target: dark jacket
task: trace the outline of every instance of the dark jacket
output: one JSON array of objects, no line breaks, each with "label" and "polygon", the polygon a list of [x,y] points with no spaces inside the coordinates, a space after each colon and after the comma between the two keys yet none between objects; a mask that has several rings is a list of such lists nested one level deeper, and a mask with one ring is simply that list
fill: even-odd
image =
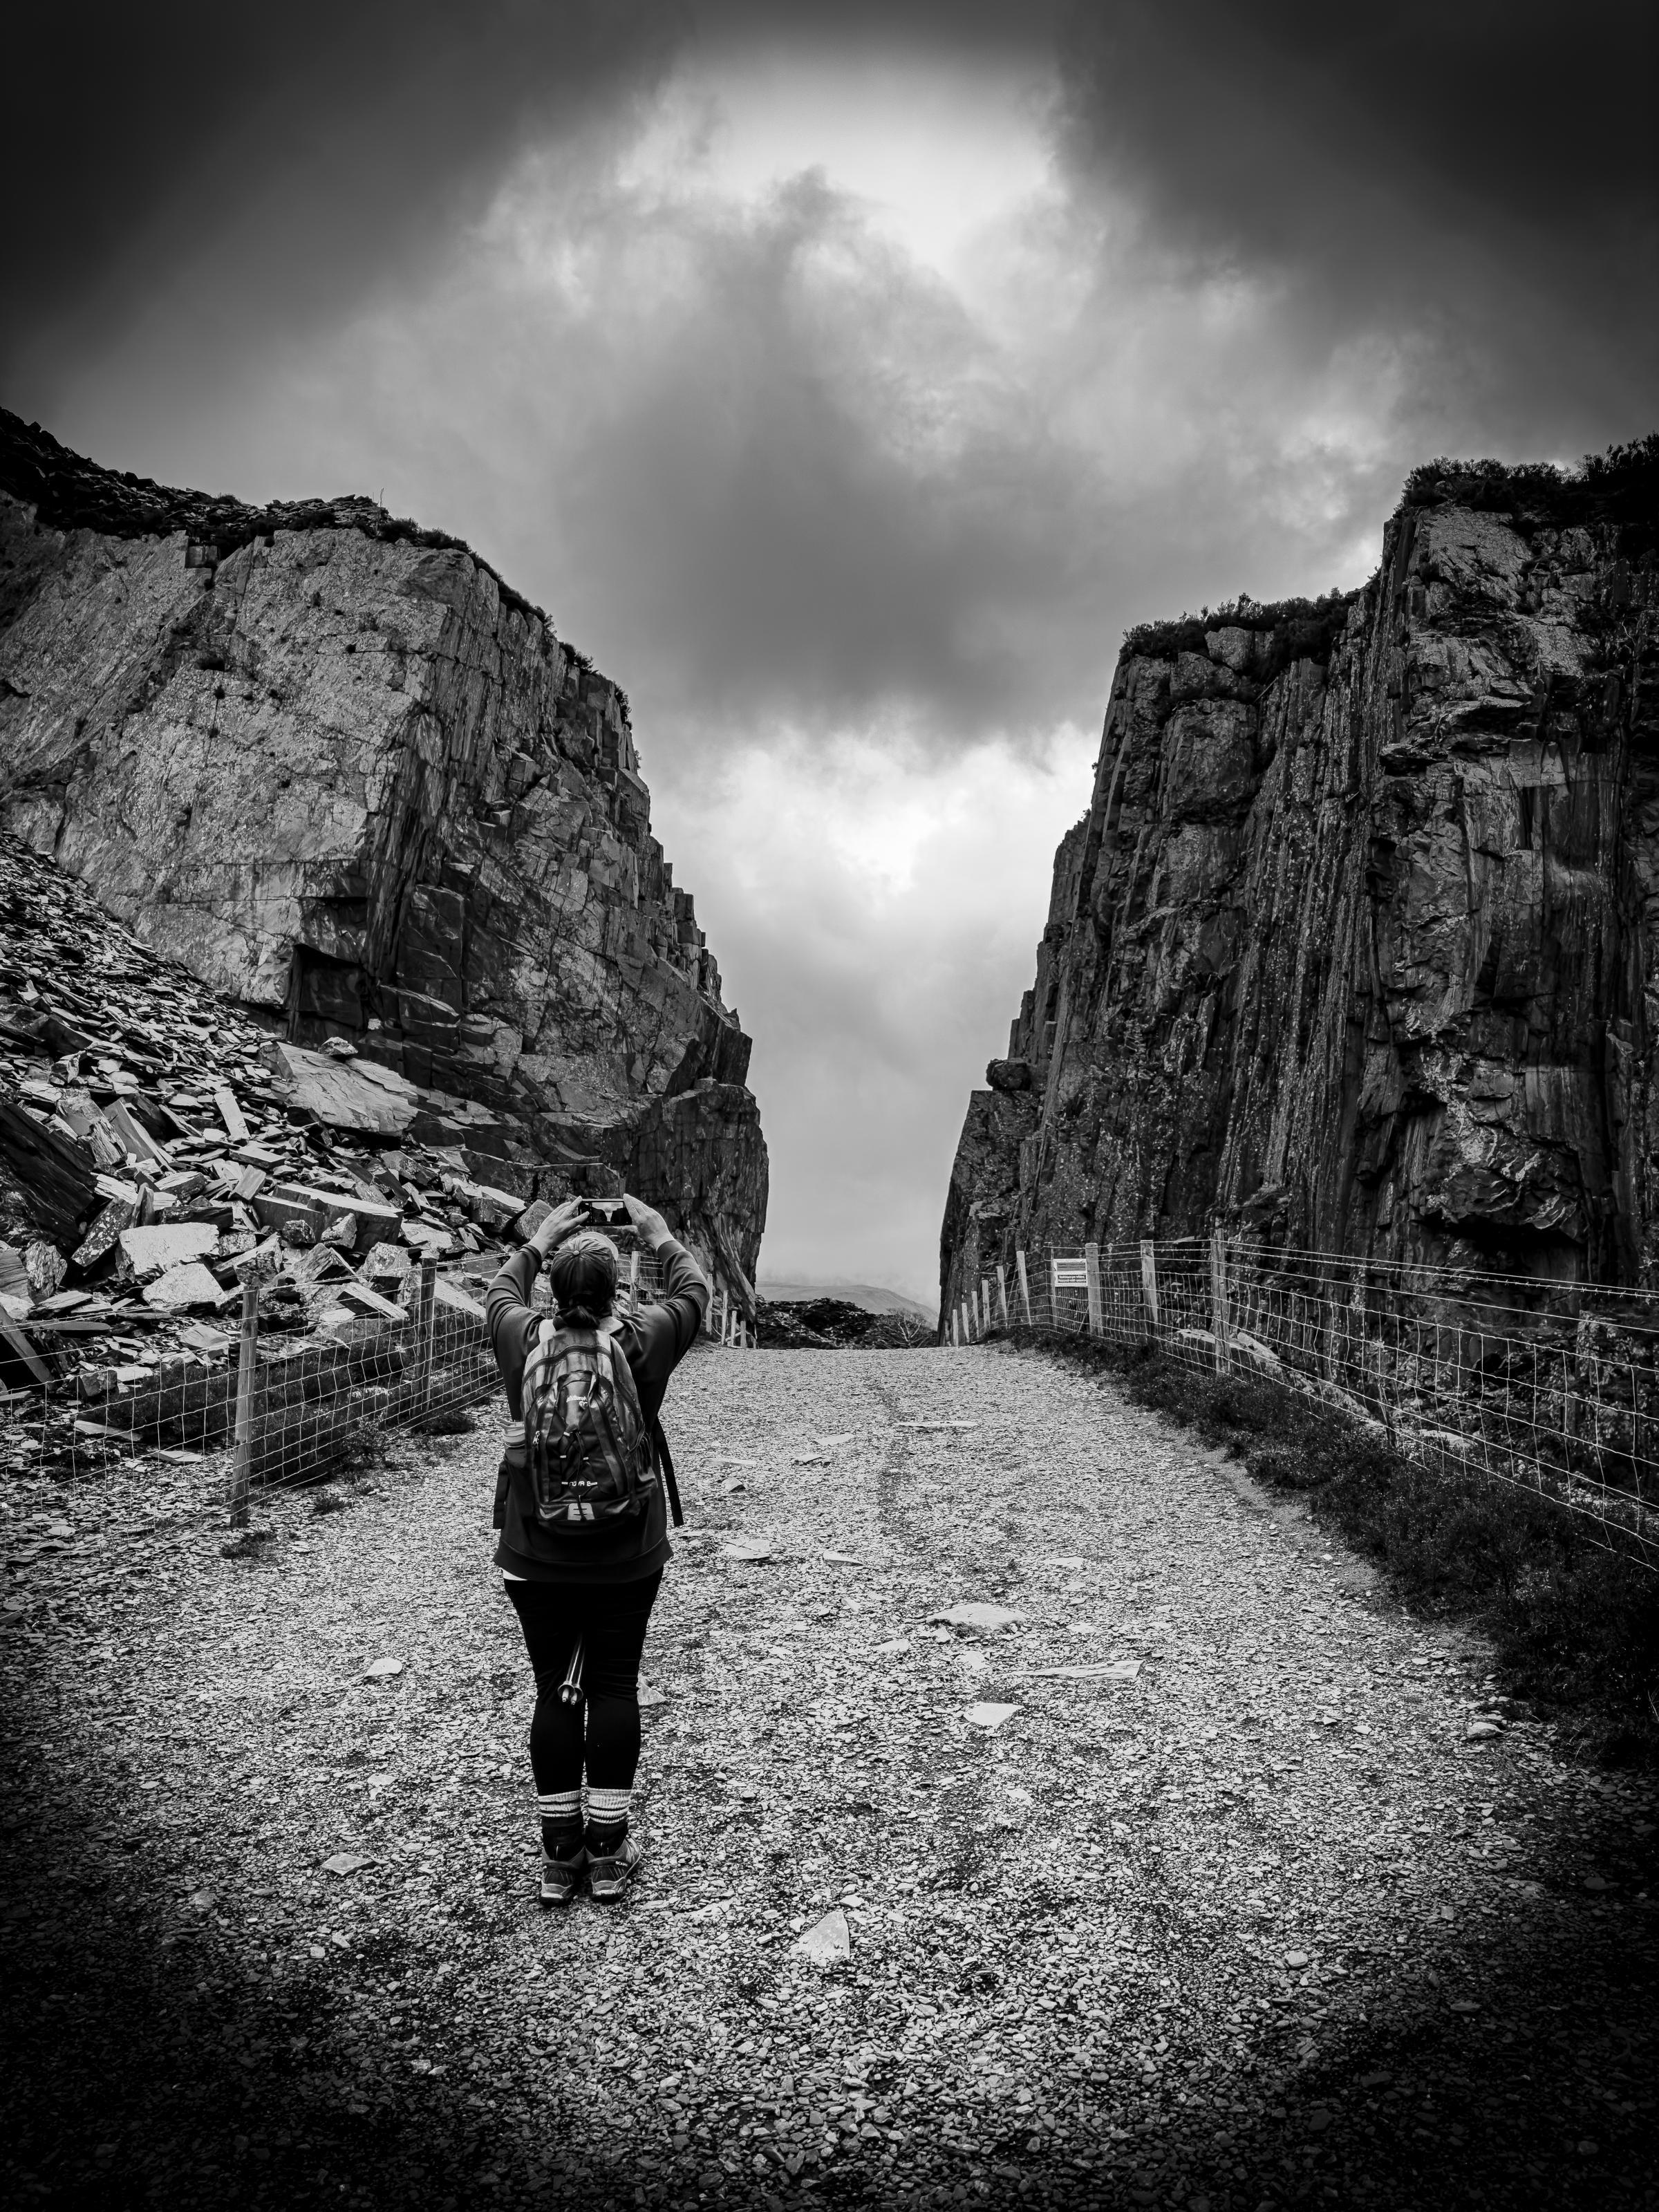
[{"label": "dark jacket", "polygon": [[[658,1571],[671,1556],[664,1486],[659,1483],[642,1524],[601,1534],[571,1535],[545,1529],[533,1520],[522,1431],[508,1445],[498,1477],[494,1524],[501,1533],[495,1561],[504,1571],[532,1581],[620,1583]],[[657,1422],[671,1373],[701,1330],[709,1301],[709,1286],[699,1267],[683,1246],[670,1239],[656,1253],[663,1279],[657,1303],[623,1319],[618,1335],[629,1364],[647,1426]],[[514,1422],[523,1422],[522,1382],[526,1356],[544,1319],[527,1302],[540,1261],[527,1245],[502,1265],[485,1293],[487,1325]]]}]

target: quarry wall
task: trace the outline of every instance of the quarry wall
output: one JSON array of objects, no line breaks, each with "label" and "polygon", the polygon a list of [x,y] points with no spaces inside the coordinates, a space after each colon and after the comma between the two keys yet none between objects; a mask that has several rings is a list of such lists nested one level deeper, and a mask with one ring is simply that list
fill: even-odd
[{"label": "quarry wall", "polygon": [[1654,1022],[1659,1002],[1659,713],[1653,638],[1659,587],[1659,462],[1653,441],[1583,473],[1439,464],[1417,472],[1385,531],[1377,573],[1357,592],[1150,626],[1127,637],[1111,689],[1089,810],[1060,844],[1035,981],[964,1120],[941,1236],[943,1310],[1012,1251],[1204,1233],[1215,1221],[1266,1242],[1382,1258],[1467,1263],[1553,1279],[1650,1283],[1656,1275]]}]

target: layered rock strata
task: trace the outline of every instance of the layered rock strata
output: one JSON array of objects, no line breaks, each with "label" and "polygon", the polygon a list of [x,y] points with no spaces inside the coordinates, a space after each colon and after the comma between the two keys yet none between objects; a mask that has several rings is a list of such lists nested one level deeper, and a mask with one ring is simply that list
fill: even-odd
[{"label": "layered rock strata", "polygon": [[1565,477],[1550,469],[1419,470],[1385,531],[1380,568],[1356,593],[1150,627],[1128,636],[1112,685],[1090,809],[1060,843],[1035,982],[967,1115],[947,1200],[940,1261],[945,1312],[1012,1252],[1201,1233],[1215,1220],[1279,1244],[1391,1259],[1464,1263],[1557,1279],[1652,1283],[1659,1261],[1656,1195],[1655,1017],[1659,1006],[1659,708],[1653,642],[1659,575],[1659,441]]},{"label": "layered rock strata", "polygon": [[766,1213],[767,1162],[757,1107],[744,1084],[750,1050],[693,909],[654,836],[625,698],[465,545],[356,500],[252,507],[100,470],[14,416],[0,415],[0,818],[28,844],[83,879],[143,942],[270,1017],[300,1045],[342,1037],[418,1088],[466,1103],[471,1143],[523,1186],[546,1165],[603,1184],[616,1176],[657,1202],[747,1303]]}]

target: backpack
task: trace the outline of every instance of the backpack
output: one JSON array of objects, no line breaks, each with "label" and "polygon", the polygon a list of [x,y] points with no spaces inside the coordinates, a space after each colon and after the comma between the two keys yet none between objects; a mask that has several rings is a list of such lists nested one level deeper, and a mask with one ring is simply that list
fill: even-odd
[{"label": "backpack", "polygon": [[656,1481],[652,1436],[645,1420],[631,1369],[612,1326],[594,1329],[544,1328],[526,1361],[523,1381],[526,1464],[538,1523],[564,1533],[612,1531],[646,1515]]}]

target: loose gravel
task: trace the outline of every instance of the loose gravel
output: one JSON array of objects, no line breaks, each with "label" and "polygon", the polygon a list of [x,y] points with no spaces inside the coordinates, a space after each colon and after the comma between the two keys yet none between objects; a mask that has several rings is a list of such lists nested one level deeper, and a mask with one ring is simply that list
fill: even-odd
[{"label": "loose gravel", "polygon": [[[647,1646],[646,1747],[636,1805],[648,1867],[626,1907],[538,1911],[527,1668],[489,1558],[489,1510],[502,1416],[466,1437],[408,1439],[367,1489],[271,1499],[265,1541],[229,1559],[198,1470],[155,1461],[72,1489],[16,1480],[8,1488],[6,2077],[0,2096],[0,2173],[12,2202],[119,2204],[1117,2203],[1221,2212],[1281,2204],[1607,2206],[1656,2202],[1652,1784],[1564,1765],[1544,1733],[1498,1704],[1478,1646],[1407,1616],[1371,1577],[1216,1459],[1103,1385],[1042,1358],[978,1350],[695,1354],[677,1376],[667,1410],[689,1514]],[[976,1601],[1016,1617],[993,1634],[933,1623],[941,1610]]]}]

